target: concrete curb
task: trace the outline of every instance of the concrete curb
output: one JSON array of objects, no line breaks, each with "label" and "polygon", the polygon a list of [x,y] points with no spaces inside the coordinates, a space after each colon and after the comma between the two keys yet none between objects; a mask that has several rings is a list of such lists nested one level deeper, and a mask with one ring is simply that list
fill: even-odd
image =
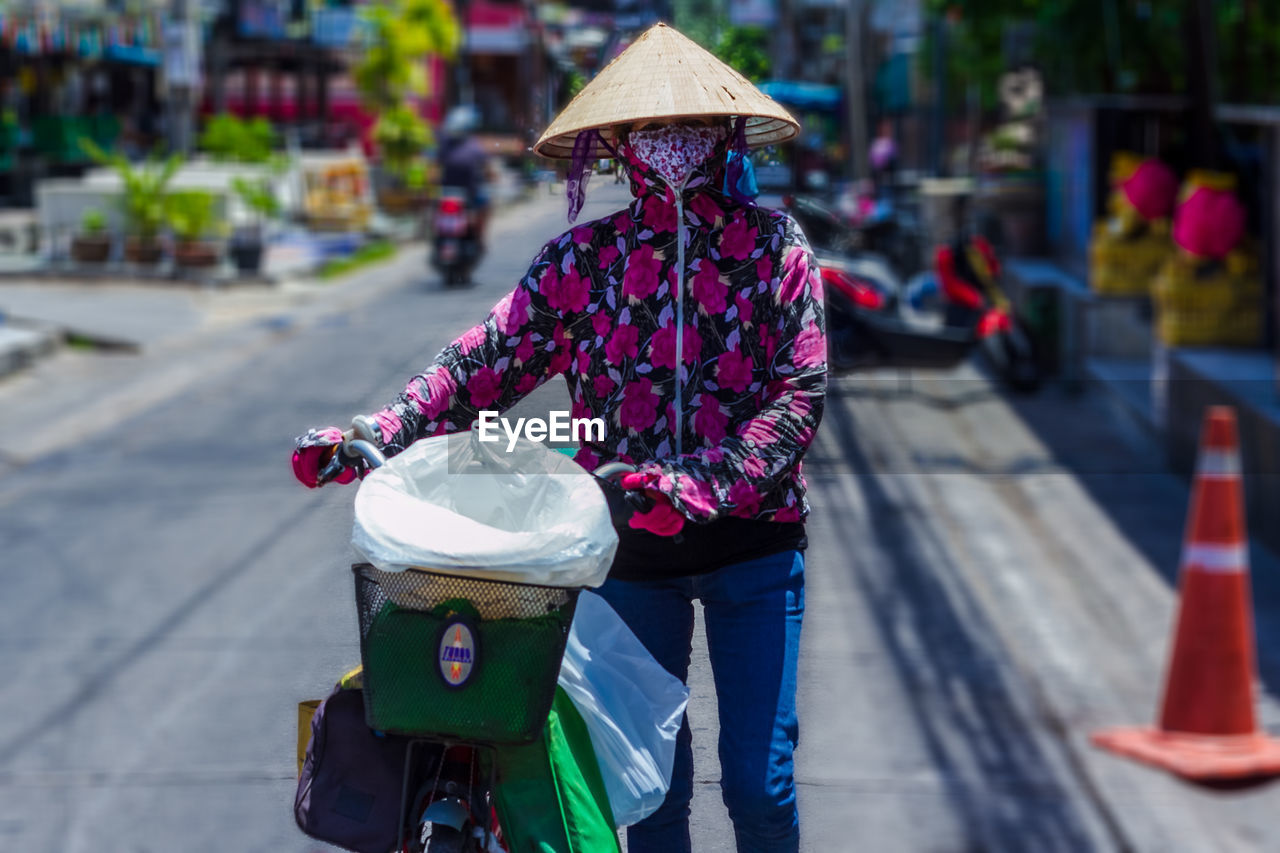
[{"label": "concrete curb", "polygon": [[45,327],[32,327],[0,324],[0,379],[27,367],[38,359],[52,354],[60,344],[60,336],[55,330]]}]

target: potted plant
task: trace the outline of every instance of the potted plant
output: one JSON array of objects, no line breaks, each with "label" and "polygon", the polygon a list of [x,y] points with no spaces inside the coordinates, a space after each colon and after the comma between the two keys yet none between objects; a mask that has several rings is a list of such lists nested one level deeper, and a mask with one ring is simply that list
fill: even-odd
[{"label": "potted plant", "polygon": [[238,271],[246,275],[254,275],[260,272],[265,244],[265,227],[267,222],[280,216],[280,205],[268,181],[263,179],[253,180],[239,177],[232,180],[233,190],[253,215],[253,221],[248,225],[237,228],[233,233],[229,246],[229,251]]},{"label": "potted plant", "polygon": [[165,210],[175,238],[174,262],[181,269],[199,269],[216,265],[219,259],[218,246],[208,238],[217,235],[222,225],[217,219],[215,207],[216,197],[208,191],[192,190],[170,193],[165,204]]},{"label": "potted plant", "polygon": [[109,258],[112,244],[111,236],[107,231],[106,216],[99,209],[89,209],[83,214],[80,232],[72,239],[71,250],[72,257],[77,263],[92,264],[102,264]]},{"label": "potted plant", "polygon": [[242,119],[230,113],[223,113],[209,119],[200,137],[200,148],[216,161],[259,164],[270,164],[276,156],[273,152],[277,142],[275,131],[267,120],[261,117],[248,120]]},{"label": "potted plant", "polygon": [[121,154],[109,154],[89,139],[81,138],[81,147],[96,161],[115,169],[122,182],[121,210],[123,214],[126,234],[124,256],[127,261],[140,264],[156,264],[161,258],[164,252],[159,236],[165,221],[168,185],[182,163],[182,157],[174,155],[162,160],[154,156],[142,164],[136,166]]}]

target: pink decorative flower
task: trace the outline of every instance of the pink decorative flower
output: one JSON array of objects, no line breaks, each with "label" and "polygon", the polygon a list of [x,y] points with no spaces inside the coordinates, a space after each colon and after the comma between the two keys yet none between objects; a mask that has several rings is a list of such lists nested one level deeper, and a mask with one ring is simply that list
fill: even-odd
[{"label": "pink decorative flower", "polygon": [[575,462],[589,471],[597,468],[601,464],[599,456],[587,447],[581,447],[574,457]]},{"label": "pink decorative flower", "polygon": [[621,253],[615,245],[609,244],[600,249],[598,253],[599,260],[598,265],[598,269],[607,269],[615,261],[619,258]]},{"label": "pink decorative flower", "polygon": [[553,332],[553,353],[548,372],[552,375],[564,373],[572,362],[572,352],[569,339],[566,334],[563,324],[557,323]]},{"label": "pink decorative flower", "polygon": [[530,295],[524,287],[518,287],[504,298],[494,309],[495,322],[499,330],[505,335],[512,336],[518,333],[528,320],[528,313],[531,302]]},{"label": "pink decorative flower", "polygon": [[518,394],[523,395],[527,394],[536,388],[538,384],[538,378],[535,374],[527,373],[520,377],[516,385],[516,390]]},{"label": "pink decorative flower", "polygon": [[638,354],[638,343],[639,329],[635,326],[624,324],[620,324],[606,341],[605,346],[605,355],[610,364],[622,365],[624,358],[635,358]]},{"label": "pink decorative flower", "polygon": [[703,459],[710,464],[716,464],[722,462],[725,457],[723,448],[716,446],[707,449],[702,455]]},{"label": "pink decorative flower", "polygon": [[639,431],[647,429],[656,421],[657,414],[658,396],[652,391],[652,381],[648,379],[639,379],[629,383],[624,389],[623,402],[619,412],[619,422],[621,426]]},{"label": "pink decorative flower", "polygon": [[654,195],[648,197],[643,204],[643,224],[658,233],[671,232],[677,229],[677,212],[674,205],[666,202],[667,201]]},{"label": "pink decorative flower", "polygon": [[735,505],[732,515],[740,517],[751,518],[758,514],[761,503],[761,495],[758,489],[745,480],[738,480],[730,487],[728,495],[729,501]]},{"label": "pink decorative flower", "polygon": [[712,443],[718,443],[726,436],[728,419],[727,414],[723,412],[718,402],[713,398],[704,396],[704,401],[695,414],[693,422],[694,431]]},{"label": "pink decorative flower", "polygon": [[720,252],[722,257],[742,259],[747,259],[755,248],[756,241],[758,234],[757,229],[750,227],[743,216],[735,216],[733,220],[727,225],[722,233],[720,241]]},{"label": "pink decorative flower", "polygon": [[463,355],[467,355],[484,342],[486,336],[486,332],[483,326],[476,326],[463,333],[455,342],[455,344]]},{"label": "pink decorative flower", "polygon": [[773,266],[774,260],[773,256],[766,254],[756,261],[756,274],[758,281],[762,281],[768,283],[772,281],[773,275]]},{"label": "pink decorative flower", "polygon": [[530,336],[525,334],[515,351],[516,359],[522,363],[527,363],[532,359],[535,353],[535,347]]},{"label": "pink decorative flower", "polygon": [[[676,328],[673,321],[672,325],[665,326],[656,331],[651,339],[651,362],[656,367],[675,368]],[[683,359],[685,364],[691,364],[696,361],[702,347],[702,339],[696,328],[688,324],[683,331]]]},{"label": "pink decorative flower", "polygon": [[689,205],[690,209],[704,221],[714,227],[719,225],[724,216],[724,211],[705,193],[698,193]]},{"label": "pink decorative flower", "polygon": [[756,479],[764,477],[767,472],[767,465],[763,459],[757,456],[747,456],[742,461],[743,471],[750,477]]},{"label": "pink decorative flower", "polygon": [[581,245],[590,243],[593,237],[593,228],[586,226],[579,226],[572,229],[572,239],[574,243]]},{"label": "pink decorative flower", "polygon": [[800,520],[800,512],[798,506],[793,505],[786,506],[778,510],[773,516],[773,520],[779,522],[795,522]]},{"label": "pink decorative flower", "polygon": [[577,353],[576,370],[579,375],[585,375],[589,372],[590,362],[590,356],[588,351],[584,348],[580,348]]},{"label": "pink decorative flower", "polygon": [[686,475],[678,475],[677,480],[678,496],[687,508],[700,515],[710,515],[716,511],[716,502],[710,484]]},{"label": "pink decorative flower", "polygon": [[608,335],[612,325],[610,316],[604,313],[598,313],[593,316],[592,321],[593,330],[597,336],[603,337]]},{"label": "pink decorative flower", "polygon": [[739,437],[745,440],[753,441],[757,447],[772,445],[778,441],[777,433],[771,424],[760,418],[756,418],[747,422],[738,433]]},{"label": "pink decorative flower", "polygon": [[808,266],[805,259],[805,252],[797,247],[790,251],[784,261],[781,282],[778,292],[778,300],[784,304],[793,302],[802,296],[808,280]]},{"label": "pink decorative flower", "polygon": [[627,258],[623,284],[623,296],[638,299],[644,299],[656,292],[660,284],[659,275],[662,264],[662,257],[657,254],[651,245],[646,244],[641,246]]},{"label": "pink decorative flower", "polygon": [[616,384],[612,378],[606,374],[600,374],[594,377],[594,390],[597,396],[602,399],[607,398],[612,391],[616,388]]},{"label": "pink decorative flower", "polygon": [[738,309],[738,320],[741,325],[746,326],[750,326],[753,314],[754,307],[752,302],[741,294],[735,296],[735,304]]},{"label": "pink decorative flower", "polygon": [[703,258],[698,261],[698,270],[692,280],[692,293],[707,314],[722,315],[727,309],[726,301],[728,290],[727,286],[721,278],[719,270],[715,263],[709,259]]},{"label": "pink decorative flower", "polygon": [[720,387],[739,392],[745,391],[752,381],[752,360],[739,349],[735,348],[719,355],[716,374]]},{"label": "pink decorative flower", "polygon": [[427,399],[416,398],[415,401],[423,413],[434,420],[451,407],[453,397],[457,389],[456,381],[448,370],[440,368],[424,376],[426,389]]},{"label": "pink decorative flower", "polygon": [[824,335],[812,320],[801,333],[797,336],[793,353],[793,361],[796,367],[802,368],[822,364],[826,356],[826,347]]},{"label": "pink decorative flower", "polygon": [[477,408],[484,408],[492,404],[499,398],[501,391],[501,374],[486,365],[474,372],[468,381],[466,387],[470,395],[472,405]]},{"label": "pink decorative flower", "polygon": [[580,276],[576,268],[572,268],[562,276],[545,276],[542,291],[550,308],[567,313],[575,313],[584,310],[589,302],[589,289],[590,281]]}]

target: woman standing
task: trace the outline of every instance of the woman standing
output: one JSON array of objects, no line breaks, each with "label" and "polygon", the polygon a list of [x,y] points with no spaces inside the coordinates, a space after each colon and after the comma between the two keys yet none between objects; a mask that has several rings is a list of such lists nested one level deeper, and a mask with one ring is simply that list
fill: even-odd
[{"label": "woman standing", "polygon": [[[782,142],[799,132],[795,119],[741,76],[672,29],[660,24],[648,31],[583,89],[534,146],[543,156],[570,158],[570,220],[577,217],[592,162],[614,156],[628,171],[634,200],[626,210],[571,228],[545,245],[518,286],[478,325],[449,346],[376,418],[387,454],[399,452],[420,437],[466,430],[484,409],[505,410],[554,375],[566,376],[575,417],[602,417],[610,428],[604,440],[584,445],[575,458],[588,469],[616,459],[638,466],[621,484],[649,495],[654,505],[628,521],[609,580],[599,589],[665,669],[687,679],[696,599],[702,601],[719,705],[722,789],[741,851],[793,851],[799,849],[793,759],[798,734],[795,697],[808,507],[800,464],[821,418],[827,377],[821,280],[810,249],[794,220],[737,194],[738,179],[724,170],[753,146]],[[631,853],[689,851],[688,819],[693,773],[688,721],[680,733],[670,793],[660,810],[628,831]],[[342,435],[330,427],[299,438],[294,471],[309,486]]]}]

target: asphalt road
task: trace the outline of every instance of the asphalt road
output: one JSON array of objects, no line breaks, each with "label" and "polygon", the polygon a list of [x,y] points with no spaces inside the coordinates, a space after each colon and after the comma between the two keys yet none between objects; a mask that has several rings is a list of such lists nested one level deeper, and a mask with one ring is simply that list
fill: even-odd
[{"label": "asphalt road", "polygon": [[[293,825],[295,703],[319,695],[359,658],[349,565],[350,489],[304,490],[293,481],[287,461],[296,433],[380,407],[443,346],[506,293],[543,241],[564,228],[563,201],[541,198],[500,218],[476,288],[445,293],[414,252],[375,273],[362,298],[282,314],[155,357],[67,368],[80,373],[5,404],[22,407],[33,451],[11,432],[0,461],[0,541],[5,587],[0,599],[0,851],[316,851]],[[1096,726],[1150,721],[1159,695],[1188,490],[1149,449],[1144,436],[1095,393],[1072,397],[1052,388],[1035,399],[1010,400],[971,366],[946,376],[881,374],[833,379],[827,414],[807,464],[814,505],[802,661],[799,785],[805,851],[1274,850],[1276,789],[1230,794],[1202,792],[1091,750],[1086,736]],[[693,826],[697,851],[734,849],[717,786],[714,702],[704,650],[698,649],[692,681],[698,779]],[[1280,687],[1280,577],[1274,557],[1253,549],[1266,724],[1280,721],[1269,693]],[[622,188],[597,181],[583,218],[622,206]],[[126,396],[111,391],[136,371],[153,371],[156,382]],[[529,408],[559,407],[562,387],[541,389]],[[100,377],[100,396],[70,395],[85,376]]]}]

